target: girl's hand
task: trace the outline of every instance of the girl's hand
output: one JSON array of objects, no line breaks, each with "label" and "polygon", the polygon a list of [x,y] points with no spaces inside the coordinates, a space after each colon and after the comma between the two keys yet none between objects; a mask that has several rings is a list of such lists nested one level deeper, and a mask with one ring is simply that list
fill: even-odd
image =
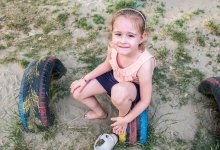
[{"label": "girl's hand", "polygon": [[87,81],[86,80],[82,78],[82,79],[77,80],[73,82],[72,83],[70,87],[70,92],[73,94],[76,89],[79,89],[79,92],[81,92],[87,83]]},{"label": "girl's hand", "polygon": [[113,133],[118,134],[122,134],[126,133],[126,127],[127,129],[128,122],[126,122],[124,117],[115,117],[110,119],[113,121],[115,121],[112,125],[111,123],[111,127],[113,127]]}]

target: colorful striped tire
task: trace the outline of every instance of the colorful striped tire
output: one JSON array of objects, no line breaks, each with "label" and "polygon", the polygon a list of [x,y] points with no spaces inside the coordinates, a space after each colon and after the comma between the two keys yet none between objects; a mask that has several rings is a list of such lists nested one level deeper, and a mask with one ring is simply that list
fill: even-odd
[{"label": "colorful striped tire", "polygon": [[19,111],[22,123],[23,126],[26,131],[36,132],[44,129],[52,125],[54,119],[53,115],[50,110],[49,105],[49,92],[50,84],[52,79],[58,79],[62,77],[66,72],[66,68],[64,66],[61,61],[54,56],[49,56],[41,59],[40,60],[31,62],[27,67],[24,72],[23,77],[21,83],[19,97]]},{"label": "colorful striped tire", "polygon": [[133,121],[129,123],[125,134],[120,134],[119,137],[119,141],[122,142],[127,142],[131,144],[133,144],[137,142],[139,142],[143,144],[146,143],[147,139],[147,135],[148,119],[148,110],[146,109],[136,118]]}]

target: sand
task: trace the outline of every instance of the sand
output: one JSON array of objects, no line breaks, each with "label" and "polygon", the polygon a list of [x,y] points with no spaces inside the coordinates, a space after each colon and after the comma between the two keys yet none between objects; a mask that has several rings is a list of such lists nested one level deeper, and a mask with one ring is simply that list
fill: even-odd
[{"label": "sand", "polygon": [[[53,105],[57,118],[56,130],[54,132],[54,137],[47,140],[44,139],[46,133],[24,133],[25,140],[31,148],[36,150],[45,149],[52,149],[63,150],[67,149],[82,150],[88,150],[93,149],[93,144],[98,135],[102,133],[111,131],[110,124],[111,124],[110,117],[118,115],[116,109],[111,105],[110,98],[106,95],[98,96],[98,99],[109,114],[107,120],[100,120],[88,121],[83,117],[88,108],[74,100],[71,95],[60,98],[61,97],[52,97],[56,101]],[[201,112],[202,105],[193,103],[193,99],[189,99],[189,102],[183,106],[178,106],[178,99],[180,95],[170,92],[172,99],[168,102],[160,101],[161,98],[157,92],[159,88],[157,85],[153,85],[153,91],[152,102],[149,107],[150,111],[149,116],[157,120],[155,126],[155,132],[164,136],[170,140],[179,138],[190,143],[195,137],[200,121],[198,116]],[[18,63],[0,64],[0,134],[0,145],[7,143],[7,132],[5,132],[8,123],[10,125],[10,119],[13,113],[18,111],[18,100],[20,84],[24,70]],[[165,8],[164,18],[160,20],[160,24],[166,24],[178,19],[183,15],[188,13],[189,14],[198,9],[203,9],[205,13],[199,16],[194,16],[187,22],[187,35],[193,39],[195,28],[203,28],[208,35],[209,31],[204,26],[204,22],[208,19],[213,19],[219,22],[220,18],[220,10],[216,6],[220,4],[218,0],[184,0],[163,0],[158,3],[164,2]],[[220,53],[219,47],[212,47],[208,45],[204,48],[195,45],[195,41],[192,41],[186,44],[185,46],[195,62],[191,64],[191,67],[198,68],[204,73],[205,77],[215,76],[219,75],[220,65],[214,60],[211,65],[207,65],[212,59],[206,56],[207,52],[213,54],[213,59]],[[96,9],[99,13],[103,13],[108,3],[100,0],[80,1],[76,1],[70,0],[67,4],[71,4],[74,2],[81,3],[80,11],[85,14],[91,12],[92,9]],[[57,55],[68,69],[67,76],[62,78],[61,80],[65,80],[71,76],[71,69],[74,69],[86,66],[86,64],[80,64],[69,52],[64,52]],[[156,49],[162,46],[167,46],[167,48],[172,50],[178,47],[176,43],[168,39],[164,40],[153,41],[150,37],[148,43],[152,43]],[[159,4],[153,1],[146,2],[150,7],[146,7],[145,11],[148,17],[153,16],[154,10]],[[71,20],[68,20],[70,30],[75,38],[83,34],[82,30],[72,29],[71,27],[73,23]],[[206,39],[207,43],[215,38],[217,42],[220,41],[219,37],[213,35],[209,35],[209,39]],[[6,50],[7,51],[0,50],[0,58],[3,58],[13,47]],[[83,73],[80,72],[72,77],[72,80],[79,78]],[[194,89],[196,97],[203,97],[196,91],[198,90]],[[142,148],[138,145],[129,148],[132,149],[140,149]],[[110,18],[110,14],[105,14],[106,18]],[[108,38],[98,37],[104,41]],[[154,149],[162,149],[157,145]],[[156,34],[159,30],[159,28],[153,33]],[[154,54],[155,52],[151,48],[150,50]],[[103,33],[103,37],[108,35]],[[190,144],[186,147],[190,149]],[[158,61],[159,66],[162,62]],[[1,29],[1,32],[6,29]]]}]

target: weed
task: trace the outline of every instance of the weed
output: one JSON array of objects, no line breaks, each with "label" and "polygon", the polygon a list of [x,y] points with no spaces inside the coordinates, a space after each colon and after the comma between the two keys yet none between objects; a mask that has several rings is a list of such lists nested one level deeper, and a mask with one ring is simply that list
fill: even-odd
[{"label": "weed", "polygon": [[47,34],[53,30],[55,29],[55,27],[54,23],[51,22],[43,26],[43,31],[46,35]]},{"label": "weed", "polygon": [[197,9],[197,10],[192,13],[196,15],[204,14],[206,12],[202,9]]},{"label": "weed", "polygon": [[37,26],[41,26],[45,24],[46,24],[47,21],[45,16],[38,16],[36,20],[36,26],[39,27]]},{"label": "weed", "polygon": [[220,25],[215,23],[213,20],[210,20],[206,22],[205,25],[207,27],[214,33],[212,34],[219,35],[220,35]]},{"label": "weed", "polygon": [[185,25],[185,20],[181,19],[179,19],[175,21],[175,24],[179,26],[179,27],[183,27],[184,23]]},{"label": "weed", "polygon": [[15,52],[9,52],[4,58],[0,59],[0,64],[8,63],[11,62],[15,62],[19,61]]},{"label": "weed", "polygon": [[185,51],[184,47],[180,46],[175,50],[175,55],[176,61],[178,64],[182,64],[189,63],[192,61],[192,57]]},{"label": "weed", "polygon": [[166,25],[164,29],[166,34],[171,37],[171,39],[179,44],[185,44],[188,40],[188,39],[185,32],[182,30],[178,29],[175,25],[176,24],[169,24],[167,25]]},{"label": "weed", "polygon": [[131,7],[133,3],[133,1],[131,0],[128,1],[124,0],[118,0],[113,4],[115,5],[112,5],[108,6],[106,11],[107,13],[111,13],[115,11],[119,10],[123,8]]},{"label": "weed", "polygon": [[205,36],[200,32],[196,32],[196,41],[200,46],[205,47]]},{"label": "weed", "polygon": [[27,38],[23,41],[19,43],[18,42],[17,48],[20,50],[27,50],[31,48],[37,50],[43,51],[48,50],[53,51],[57,48],[60,47],[64,48],[62,49],[64,50],[71,46],[72,38],[71,34],[67,33],[63,33],[65,34],[57,35],[46,35],[40,34],[30,37]]},{"label": "weed", "polygon": [[153,41],[157,41],[158,39],[158,38],[155,34],[152,38]]},{"label": "weed", "polygon": [[57,20],[64,28],[65,24],[65,23],[69,16],[69,13],[62,13],[57,16]]},{"label": "weed", "polygon": [[213,57],[211,53],[206,53],[206,56],[210,58],[212,58]]},{"label": "weed", "polygon": [[215,38],[213,41],[209,43],[211,47],[220,47],[220,43],[217,42]]},{"label": "weed", "polygon": [[7,129],[5,131],[7,134],[6,139],[10,140],[6,144],[2,146],[3,149],[7,149],[11,148],[17,150],[28,150],[29,148],[27,144],[24,139],[22,123],[21,124],[21,119],[20,119],[18,114],[15,112],[11,118],[10,124],[8,124]]},{"label": "weed", "polygon": [[166,10],[162,7],[158,7],[155,9],[155,13],[160,14],[162,16],[164,16],[164,14]]},{"label": "weed", "polygon": [[107,47],[105,45],[98,43],[95,44],[99,46],[92,46],[85,49],[79,54],[79,60],[89,65],[87,65],[87,70],[91,71],[92,70],[103,61],[104,58],[102,57],[97,57],[101,55],[103,50],[107,50]]},{"label": "weed", "polygon": [[217,57],[217,62],[220,63],[220,54],[218,54]]},{"label": "weed", "polygon": [[75,45],[80,46],[84,45],[84,43],[93,42],[91,41],[95,40],[98,34],[98,32],[90,32],[84,37],[77,38],[77,44]]},{"label": "weed", "polygon": [[170,35],[172,40],[178,42],[180,45],[180,43],[184,43],[188,41],[188,39],[185,32],[181,31],[180,31],[175,30],[171,31]]},{"label": "weed", "polygon": [[192,69],[191,73],[190,74],[191,77],[188,78],[191,78],[193,77],[196,78],[199,82],[203,80],[205,76],[200,70],[196,69]]},{"label": "weed", "polygon": [[161,47],[163,48],[159,48],[157,52],[158,52],[157,58],[160,59],[165,59],[167,56],[169,52],[168,51],[166,47]]},{"label": "weed", "polygon": [[20,60],[19,62],[23,68],[26,68],[30,62],[24,59]]},{"label": "weed", "polygon": [[93,17],[93,21],[97,24],[104,24],[105,20],[104,17],[100,16],[102,15],[95,14]]},{"label": "weed", "polygon": [[4,46],[4,45],[0,44],[0,50],[7,48]]},{"label": "weed", "polygon": [[153,17],[149,19],[147,29],[149,32],[153,32],[154,31],[154,27],[159,23],[159,19],[158,16],[153,16]]},{"label": "weed", "polygon": [[80,17],[82,18],[77,18],[75,19],[76,23],[76,27],[81,28],[83,29],[88,30],[93,28],[91,24],[90,26],[87,21],[87,18],[85,17]]}]

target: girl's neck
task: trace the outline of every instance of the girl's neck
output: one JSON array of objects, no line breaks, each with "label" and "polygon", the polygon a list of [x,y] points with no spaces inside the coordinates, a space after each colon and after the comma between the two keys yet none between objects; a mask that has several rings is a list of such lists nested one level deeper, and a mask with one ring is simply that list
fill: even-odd
[{"label": "girl's neck", "polygon": [[122,55],[118,54],[117,56],[117,60],[118,64],[121,68],[125,68],[131,65],[141,56],[142,52],[140,51],[139,51],[134,54],[127,56],[129,55],[124,56],[126,55]]}]

